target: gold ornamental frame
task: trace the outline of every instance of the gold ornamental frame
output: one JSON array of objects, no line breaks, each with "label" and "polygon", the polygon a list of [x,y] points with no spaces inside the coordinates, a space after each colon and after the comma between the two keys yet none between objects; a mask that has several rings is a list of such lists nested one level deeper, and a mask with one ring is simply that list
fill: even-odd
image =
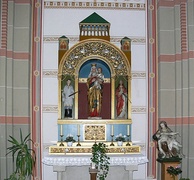
[{"label": "gold ornamental frame", "polygon": [[98,59],[105,62],[109,66],[111,73],[110,84],[111,82],[111,119],[109,120],[103,119],[99,120],[101,124],[115,124],[119,123],[130,124],[132,123],[131,116],[131,102],[128,102],[128,115],[127,119],[120,119],[116,122],[115,113],[115,78],[118,77],[123,76],[127,77],[128,87],[128,97],[131,101],[131,66],[128,59],[124,53],[116,46],[108,41],[99,39],[94,39],[90,38],[92,39],[83,40],[79,42],[72,47],[65,53],[60,62],[58,72],[58,124],[77,124],[79,120],[83,124],[96,124],[97,120],[82,119],[78,119],[78,100],[79,102],[78,96],[75,96],[75,100],[74,107],[75,115],[73,119],[65,119],[65,122],[61,117],[62,108],[61,99],[61,83],[63,75],[72,75],[75,79],[75,92],[78,91],[79,73],[80,67],[87,61],[94,59]]}]

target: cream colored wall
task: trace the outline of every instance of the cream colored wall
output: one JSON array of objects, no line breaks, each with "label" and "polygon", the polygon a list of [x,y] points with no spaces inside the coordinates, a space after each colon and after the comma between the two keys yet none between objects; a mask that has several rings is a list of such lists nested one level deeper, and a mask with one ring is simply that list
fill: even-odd
[{"label": "cream colored wall", "polygon": [[[118,8],[78,8],[50,8],[46,5],[43,12],[43,61],[42,72],[43,76],[42,81],[42,100],[43,112],[42,110],[43,117],[42,122],[43,142],[44,152],[47,151],[46,147],[52,144],[52,141],[58,141],[58,135],[57,122],[58,88],[57,79],[58,43],[57,38],[64,35],[70,39],[70,47],[71,47],[78,42],[79,32],[79,22],[80,22],[94,12],[95,12],[111,23],[110,34],[111,38],[111,42],[120,48],[120,39],[126,36],[132,39],[132,45],[131,49],[132,53],[132,118],[133,122],[132,131],[132,139],[143,147],[142,153],[146,155],[147,137],[147,98],[148,94],[147,87],[147,78],[146,39],[146,12],[145,8],[141,9],[126,9],[122,10]],[[146,165],[141,165],[137,173],[136,171],[134,174],[135,179],[146,179]],[[51,168],[43,165],[44,170],[43,173],[43,179],[49,176],[56,180],[56,174],[52,173]],[[132,1],[132,3],[137,3],[136,1]],[[141,1],[141,3],[145,3],[145,1]]]}]

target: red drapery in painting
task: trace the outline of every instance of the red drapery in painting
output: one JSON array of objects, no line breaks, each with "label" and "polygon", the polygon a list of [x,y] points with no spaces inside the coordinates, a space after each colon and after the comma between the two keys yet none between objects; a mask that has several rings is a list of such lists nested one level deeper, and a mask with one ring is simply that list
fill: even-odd
[{"label": "red drapery in painting", "polygon": [[[78,119],[88,119],[89,114],[88,111],[87,93],[87,87],[86,83],[79,83],[78,88],[80,92],[79,91],[78,98]],[[102,108],[100,115],[101,118],[102,116],[102,119],[111,119],[111,84],[109,83],[104,83],[103,91]]]}]

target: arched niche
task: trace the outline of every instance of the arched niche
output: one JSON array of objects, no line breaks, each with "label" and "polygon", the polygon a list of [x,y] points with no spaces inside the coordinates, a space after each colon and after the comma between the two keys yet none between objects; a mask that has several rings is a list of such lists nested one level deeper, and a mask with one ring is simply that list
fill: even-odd
[{"label": "arched niche", "polygon": [[119,118],[120,122],[122,119],[123,121],[131,119],[131,105],[130,101],[131,97],[131,67],[129,61],[123,52],[117,47],[109,42],[104,40],[94,39],[87,39],[89,40],[84,40],[76,44],[65,53],[61,60],[59,65],[58,76],[58,91],[59,105],[58,103],[59,110],[58,117],[59,121],[64,119],[63,115],[62,90],[66,80],[70,78],[72,80],[72,84],[74,88],[75,94],[74,98],[73,117],[68,121],[72,122],[75,120],[83,119],[87,119],[87,116],[83,113],[84,115],[82,117],[82,111],[87,111],[87,106],[84,110],[82,107],[87,104],[87,91],[85,83],[91,64],[94,63],[98,64],[99,66],[103,66],[103,72],[109,71],[109,76],[105,77],[105,88],[109,88],[103,96],[103,99],[109,103],[104,105],[106,106],[101,108],[105,108],[110,113],[104,118],[102,114],[102,120],[105,119],[113,120],[118,119],[116,112],[116,100],[115,95],[117,86],[121,80],[124,81],[124,85],[126,86],[128,103],[127,108],[127,117],[123,118]]}]

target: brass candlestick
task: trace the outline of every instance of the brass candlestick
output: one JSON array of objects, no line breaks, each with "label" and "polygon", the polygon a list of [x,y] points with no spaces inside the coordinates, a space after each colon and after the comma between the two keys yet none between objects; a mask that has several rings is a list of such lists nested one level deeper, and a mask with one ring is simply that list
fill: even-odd
[{"label": "brass candlestick", "polygon": [[126,146],[131,146],[129,142],[129,141],[130,137],[129,139],[130,135],[127,135],[127,142]]},{"label": "brass candlestick", "polygon": [[80,135],[77,135],[78,139],[78,142],[76,146],[81,146],[80,141]]},{"label": "brass candlestick", "polygon": [[63,136],[65,136],[61,134],[60,136],[61,138],[61,142],[59,146],[64,146],[63,141]]},{"label": "brass candlestick", "polygon": [[111,142],[110,146],[114,146],[113,139],[114,135],[111,135]]}]

